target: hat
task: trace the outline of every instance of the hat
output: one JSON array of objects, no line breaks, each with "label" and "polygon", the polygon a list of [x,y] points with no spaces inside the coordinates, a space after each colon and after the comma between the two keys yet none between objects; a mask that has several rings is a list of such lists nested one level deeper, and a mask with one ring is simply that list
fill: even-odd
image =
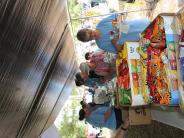
[{"label": "hat", "polygon": [[88,74],[89,74],[89,67],[87,63],[85,62],[84,62],[80,64],[79,69],[82,71],[80,72],[84,72]]}]

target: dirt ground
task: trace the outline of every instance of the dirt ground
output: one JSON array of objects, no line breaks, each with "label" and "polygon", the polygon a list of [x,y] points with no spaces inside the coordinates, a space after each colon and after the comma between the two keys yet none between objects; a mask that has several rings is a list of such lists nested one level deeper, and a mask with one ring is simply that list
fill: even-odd
[{"label": "dirt ground", "polygon": [[[156,121],[151,121],[153,122],[149,125],[130,126],[128,129],[128,134],[127,132],[126,138],[184,138],[184,131],[180,129],[173,127],[170,126]],[[103,132],[105,136],[105,137],[102,138],[114,138],[116,132],[107,130],[108,129],[103,129]]]},{"label": "dirt ground", "polygon": [[134,126],[129,127],[128,131],[127,136],[126,138],[184,138],[184,131],[177,128],[173,127],[167,125],[156,121],[152,121],[152,124],[150,125]]},{"label": "dirt ground", "polygon": [[[153,2],[144,2],[147,0],[136,0],[135,3],[127,3],[121,0],[119,0],[119,1],[118,5],[114,0],[109,0],[113,3],[114,1],[113,8],[116,10],[120,12],[121,12],[125,11],[129,13],[126,15],[126,19],[127,19],[148,18],[151,22],[158,14],[163,13],[175,13],[181,8],[184,6],[184,0],[156,0]],[[166,125],[156,121],[152,121],[152,123],[151,125],[139,126],[133,126],[129,127],[127,137],[125,138],[184,138],[184,131],[180,129]]]}]

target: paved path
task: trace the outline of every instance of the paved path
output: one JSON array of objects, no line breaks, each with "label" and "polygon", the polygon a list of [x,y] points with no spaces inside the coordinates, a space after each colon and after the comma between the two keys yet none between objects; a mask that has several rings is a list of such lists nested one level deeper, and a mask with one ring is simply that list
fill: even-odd
[{"label": "paved path", "polygon": [[[113,0],[108,0],[112,2],[116,3],[116,10],[117,8],[119,12],[122,11],[140,11],[138,12],[134,12],[130,13],[127,15],[127,19],[147,18],[149,18],[151,20],[153,20],[158,14],[163,13],[176,13],[183,5],[184,7],[184,0],[155,0],[155,2],[146,2],[146,0],[135,0],[137,1],[134,3],[124,3],[123,1]],[[119,10],[117,7],[117,2],[119,2]],[[150,10],[145,10],[145,9],[149,9]],[[148,1],[150,0],[147,0]]]},{"label": "paved path", "polygon": [[156,3],[155,4],[154,6],[153,4],[153,9],[151,13],[151,17],[152,19],[156,17],[159,13],[164,13],[162,12],[169,13],[176,13],[183,5],[184,7],[184,0],[160,0]]}]

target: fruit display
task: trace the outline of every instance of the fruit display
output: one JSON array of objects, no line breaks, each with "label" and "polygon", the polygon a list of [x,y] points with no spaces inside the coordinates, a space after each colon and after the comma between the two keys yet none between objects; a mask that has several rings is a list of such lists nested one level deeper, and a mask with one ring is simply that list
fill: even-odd
[{"label": "fruit display", "polygon": [[142,66],[146,69],[147,69],[146,76],[146,82],[149,88],[150,93],[149,98],[148,100],[152,103],[154,103],[164,105],[178,105],[178,97],[179,93],[178,89],[177,68],[176,52],[175,39],[174,31],[172,30],[171,25],[173,21],[174,16],[163,16],[159,15],[161,16],[157,16],[155,20],[146,28],[144,32],[141,33],[141,36],[139,44],[140,44],[138,50],[137,48],[137,52],[140,54]]},{"label": "fruit display", "polygon": [[[148,102],[145,102],[143,99],[142,91],[145,89],[141,87],[143,83],[141,73],[142,68],[139,58],[140,60],[140,57],[136,50],[136,49],[139,45],[139,43],[137,42],[127,42],[124,44],[124,48],[120,53],[119,51],[118,57],[116,61],[117,75],[117,79],[118,91],[119,97],[118,95],[119,104],[122,106],[128,105],[131,106],[139,106],[148,104]],[[144,95],[145,97],[147,96],[145,95]]]}]

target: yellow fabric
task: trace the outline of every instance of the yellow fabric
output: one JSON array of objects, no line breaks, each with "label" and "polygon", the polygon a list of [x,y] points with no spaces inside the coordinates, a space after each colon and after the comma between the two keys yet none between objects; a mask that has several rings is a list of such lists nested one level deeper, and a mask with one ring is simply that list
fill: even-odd
[{"label": "yellow fabric", "polygon": [[145,4],[142,2],[135,2],[133,3],[125,3],[125,6],[141,6]]},{"label": "yellow fabric", "polygon": [[127,45],[128,44],[124,43],[124,49],[122,51],[123,59],[127,60],[128,58],[128,51],[127,53],[128,49],[127,51]]}]

